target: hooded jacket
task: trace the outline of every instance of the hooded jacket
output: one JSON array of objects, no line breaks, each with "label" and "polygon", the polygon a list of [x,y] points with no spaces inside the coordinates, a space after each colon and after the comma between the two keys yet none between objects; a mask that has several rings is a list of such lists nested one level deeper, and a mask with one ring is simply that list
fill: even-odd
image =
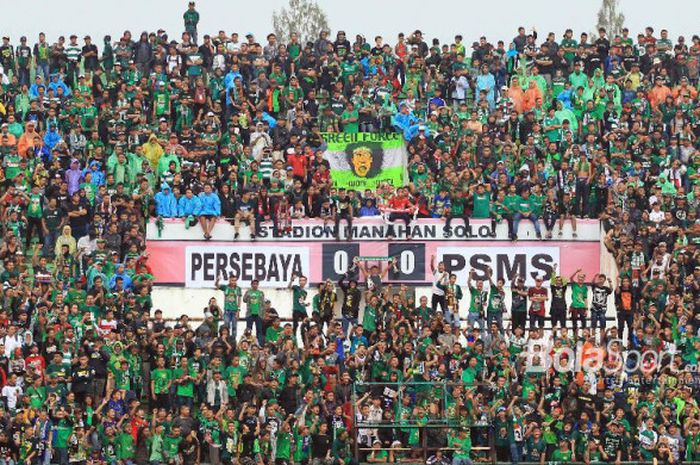
[{"label": "hooded jacket", "polygon": [[178,202],[178,217],[186,217],[192,215],[197,215],[201,209],[201,203],[200,199],[196,195],[189,199],[185,196],[182,196]]},{"label": "hooded jacket", "polygon": [[164,218],[170,218],[178,216],[177,200],[175,196],[172,192],[169,185],[166,183],[161,184],[161,191],[155,194],[156,214]]},{"label": "hooded jacket", "polygon": [[62,139],[61,134],[54,127],[54,129],[47,131],[44,137],[44,143],[51,151]]},{"label": "hooded jacket", "polygon": [[176,154],[171,152],[172,153],[165,153],[160,157],[157,168],[157,172],[158,176],[162,176],[162,174],[169,170],[169,165],[171,161],[175,162],[176,170],[178,173],[180,170],[180,159]]},{"label": "hooded jacket", "polygon": [[117,278],[123,278],[123,290],[131,290],[132,286],[132,281],[128,274],[126,273],[124,264],[118,264],[117,267],[117,272],[111,277],[110,282],[110,289],[113,290],[116,288],[116,282]]},{"label": "hooded jacket", "polygon": [[205,192],[201,192],[198,196],[200,200],[200,210],[198,215],[217,216],[217,217],[221,215],[221,203],[219,198],[217,194],[213,192],[206,194]]},{"label": "hooded jacket", "polygon": [[164,155],[164,150],[162,146],[158,143],[157,138],[155,134],[151,134],[147,142],[142,145],[144,156],[149,162],[150,165],[153,170],[157,169],[159,160]]},{"label": "hooded jacket", "polygon": [[71,96],[71,90],[60,77],[55,80],[51,80],[48,85],[48,89],[53,90],[55,96],[58,94],[58,88],[63,88],[63,96]]},{"label": "hooded jacket", "polygon": [[85,177],[88,172],[91,173],[91,183],[96,187],[98,187],[105,184],[105,178],[104,173],[101,169],[101,164],[98,160],[94,160],[88,165],[90,166],[83,171],[83,177]]}]

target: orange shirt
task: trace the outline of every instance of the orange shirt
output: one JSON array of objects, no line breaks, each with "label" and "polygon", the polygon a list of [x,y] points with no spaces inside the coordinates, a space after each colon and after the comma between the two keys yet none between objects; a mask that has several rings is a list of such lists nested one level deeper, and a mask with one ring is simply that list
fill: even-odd
[{"label": "orange shirt", "polygon": [[526,92],[525,90],[522,106],[523,113],[529,111],[535,107],[537,100],[542,98],[541,92],[537,86],[529,87]]},{"label": "orange shirt", "polygon": [[511,99],[513,103],[513,109],[519,114],[523,112],[524,93],[521,87],[511,87],[508,91],[508,95]]},{"label": "orange shirt", "polygon": [[35,132],[30,133],[26,132],[20,136],[17,146],[18,153],[21,157],[25,157],[27,150],[34,147],[34,137],[38,134]]},{"label": "orange shirt", "polygon": [[672,95],[671,90],[667,86],[664,85],[660,86],[654,86],[648,93],[648,99],[651,105],[654,109],[661,103],[665,101],[666,97]]},{"label": "orange shirt", "polygon": [[695,99],[698,95],[698,91],[694,87],[689,85],[685,86],[681,85],[677,85],[673,91],[673,95],[674,99],[678,100],[681,96],[687,95],[691,97],[691,99]]},{"label": "orange shirt", "polygon": [[[11,133],[8,132],[7,134],[0,135],[0,145],[5,146],[13,146],[17,145],[17,140],[15,136]],[[2,141],[4,136],[8,137],[7,138],[7,141],[3,143]]]}]

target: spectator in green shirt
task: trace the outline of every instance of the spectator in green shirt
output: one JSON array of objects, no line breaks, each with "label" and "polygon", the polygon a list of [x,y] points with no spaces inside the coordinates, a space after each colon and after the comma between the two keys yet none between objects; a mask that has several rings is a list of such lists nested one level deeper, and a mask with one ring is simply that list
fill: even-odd
[{"label": "spectator in green shirt", "polygon": [[248,330],[252,330],[254,323],[255,325],[257,341],[260,345],[264,341],[262,327],[262,317],[261,312],[264,301],[264,293],[259,288],[259,281],[255,279],[251,281],[251,289],[250,289],[244,293],[243,300],[247,305],[246,328]]},{"label": "spectator in green shirt", "polygon": [[491,208],[490,194],[483,183],[479,183],[476,187],[473,193],[473,208],[472,217],[478,219],[490,218]]},{"label": "spectator in green shirt", "polygon": [[197,374],[192,372],[186,357],[182,357],[180,360],[180,365],[172,370],[172,377],[173,381],[176,386],[175,392],[177,407],[185,405],[192,409],[194,394],[194,382]]},{"label": "spectator in green shirt", "polygon": [[304,276],[299,276],[295,273],[292,273],[288,288],[293,290],[292,301],[293,329],[295,336],[300,323],[308,319],[307,307],[311,304],[306,299],[308,294],[306,287],[308,279]]},{"label": "spectator in green shirt", "polygon": [[573,460],[573,454],[568,440],[564,439],[559,441],[559,447],[553,451],[552,456],[552,461],[557,462],[569,462]]},{"label": "spectator in green shirt", "polygon": [[541,240],[542,236],[538,217],[535,212],[535,207],[530,196],[530,191],[526,189],[522,193],[515,206],[516,209],[513,220],[513,240],[517,240],[518,229],[520,221],[523,219],[529,219],[533,224],[537,238]]},{"label": "spectator in green shirt", "polygon": [[277,344],[280,335],[283,331],[283,328],[281,326],[281,321],[279,317],[273,319],[272,325],[268,327],[265,333],[265,341]]},{"label": "spectator in green shirt", "polygon": [[357,133],[359,130],[359,113],[354,107],[353,102],[347,101],[346,108],[340,116],[344,134],[345,133]]},{"label": "spectator in green shirt", "polygon": [[169,408],[170,402],[169,395],[169,391],[172,384],[172,377],[171,370],[165,367],[165,360],[163,357],[159,357],[156,362],[156,368],[151,373],[151,392],[152,398],[157,408]]},{"label": "spectator in green shirt", "polygon": [[462,428],[456,437],[452,437],[450,441],[450,446],[455,449],[453,456],[452,465],[472,465],[471,455],[472,443],[470,435],[470,430],[467,428]]},{"label": "spectator in green shirt", "polygon": [[571,285],[571,315],[574,335],[578,334],[577,333],[579,321],[582,328],[585,329],[587,325],[587,315],[586,317],[588,306],[587,302],[588,294],[588,286],[585,282],[585,275],[579,267],[570,277]]},{"label": "spectator in green shirt", "polygon": [[228,328],[232,338],[236,341],[237,335],[237,324],[240,313],[241,297],[241,288],[237,285],[238,277],[233,275],[230,275],[227,285],[219,285],[220,277],[217,277],[214,286],[224,292],[224,312],[223,319],[224,327]]},{"label": "spectator in green shirt", "polygon": [[451,194],[451,205],[449,211],[446,216],[445,225],[443,234],[445,238],[451,237],[452,233],[451,223],[453,219],[460,219],[464,221],[465,227],[468,231],[469,227],[469,213],[467,209],[467,200],[464,192],[460,189],[454,189]]}]

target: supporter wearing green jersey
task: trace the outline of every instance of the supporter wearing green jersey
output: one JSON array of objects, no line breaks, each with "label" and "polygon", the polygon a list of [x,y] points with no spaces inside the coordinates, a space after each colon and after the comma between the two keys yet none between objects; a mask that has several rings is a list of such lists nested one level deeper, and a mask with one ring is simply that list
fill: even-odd
[{"label": "supporter wearing green jersey", "polygon": [[243,302],[247,304],[246,329],[248,331],[252,330],[254,324],[255,325],[256,331],[256,336],[259,343],[264,341],[262,325],[262,311],[265,300],[264,293],[259,288],[259,281],[255,279],[251,281],[251,288],[246,291],[243,297]]},{"label": "supporter wearing green jersey", "polygon": [[237,337],[237,329],[238,319],[240,315],[241,299],[242,293],[241,288],[237,285],[238,281],[238,277],[234,275],[230,275],[227,285],[220,285],[220,277],[217,277],[214,287],[224,292],[224,308],[223,323],[225,327],[229,329],[229,334],[235,341]]},{"label": "supporter wearing green jersey", "polygon": [[569,279],[571,283],[571,315],[574,333],[576,333],[578,328],[579,323],[584,330],[587,326],[588,294],[588,286],[585,282],[585,275],[580,268],[573,273]]}]

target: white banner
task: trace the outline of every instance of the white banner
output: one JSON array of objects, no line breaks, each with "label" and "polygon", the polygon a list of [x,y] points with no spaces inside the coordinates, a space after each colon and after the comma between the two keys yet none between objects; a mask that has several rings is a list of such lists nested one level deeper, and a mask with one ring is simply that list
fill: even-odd
[{"label": "white banner", "polygon": [[[493,231],[489,220],[471,219],[469,227],[465,226],[462,220],[454,220],[448,235],[444,227],[445,221],[441,219],[418,219],[412,223],[410,231],[414,241],[492,241],[496,240],[509,241],[507,222],[500,222]],[[331,242],[335,241],[332,223],[325,225],[322,220],[314,219],[292,220],[292,230],[281,237],[274,237],[272,222],[262,222],[257,235],[257,242],[298,241],[308,241]],[[186,229],[182,219],[163,219],[164,226],[162,230],[158,229],[154,220],[148,225],[147,239],[155,241],[202,241],[202,230],[197,226]],[[371,242],[387,240],[388,224],[381,218],[377,217],[353,218],[353,241]],[[555,241],[573,241],[577,242],[592,241],[598,242],[600,238],[600,228],[598,220],[584,220],[578,219],[577,237],[573,238],[570,224],[565,224],[562,237],[558,236],[559,227],[555,228]],[[221,219],[212,231],[213,241],[232,241],[235,232],[232,224]],[[520,240],[536,240],[534,228],[530,222],[521,222],[518,233]],[[395,228],[396,240],[402,240],[406,238],[407,231],[403,222],[398,222]],[[241,228],[240,241],[250,239],[248,226]],[[343,220],[340,226],[345,238],[347,225]]]},{"label": "white banner", "polygon": [[292,273],[301,274],[308,276],[310,271],[309,248],[303,246],[295,247],[257,246],[253,248],[244,246],[187,246],[185,256],[186,287],[199,288],[213,287],[217,277],[221,277],[221,283],[225,284],[231,274],[239,277],[239,286],[249,286],[252,280],[257,279],[262,287],[284,287],[290,282]]},{"label": "white banner", "polygon": [[[484,279],[487,275],[487,267],[492,269],[494,282],[500,278],[505,279],[507,286],[517,276],[522,276],[526,278],[526,286],[534,285],[534,279],[538,276],[550,277],[554,264],[560,264],[560,247],[537,246],[517,247],[444,247],[437,246],[437,261],[443,261],[447,271],[457,275],[457,282],[465,284],[471,269],[475,270],[475,278]],[[598,260],[598,257],[591,257],[591,260]]]}]

